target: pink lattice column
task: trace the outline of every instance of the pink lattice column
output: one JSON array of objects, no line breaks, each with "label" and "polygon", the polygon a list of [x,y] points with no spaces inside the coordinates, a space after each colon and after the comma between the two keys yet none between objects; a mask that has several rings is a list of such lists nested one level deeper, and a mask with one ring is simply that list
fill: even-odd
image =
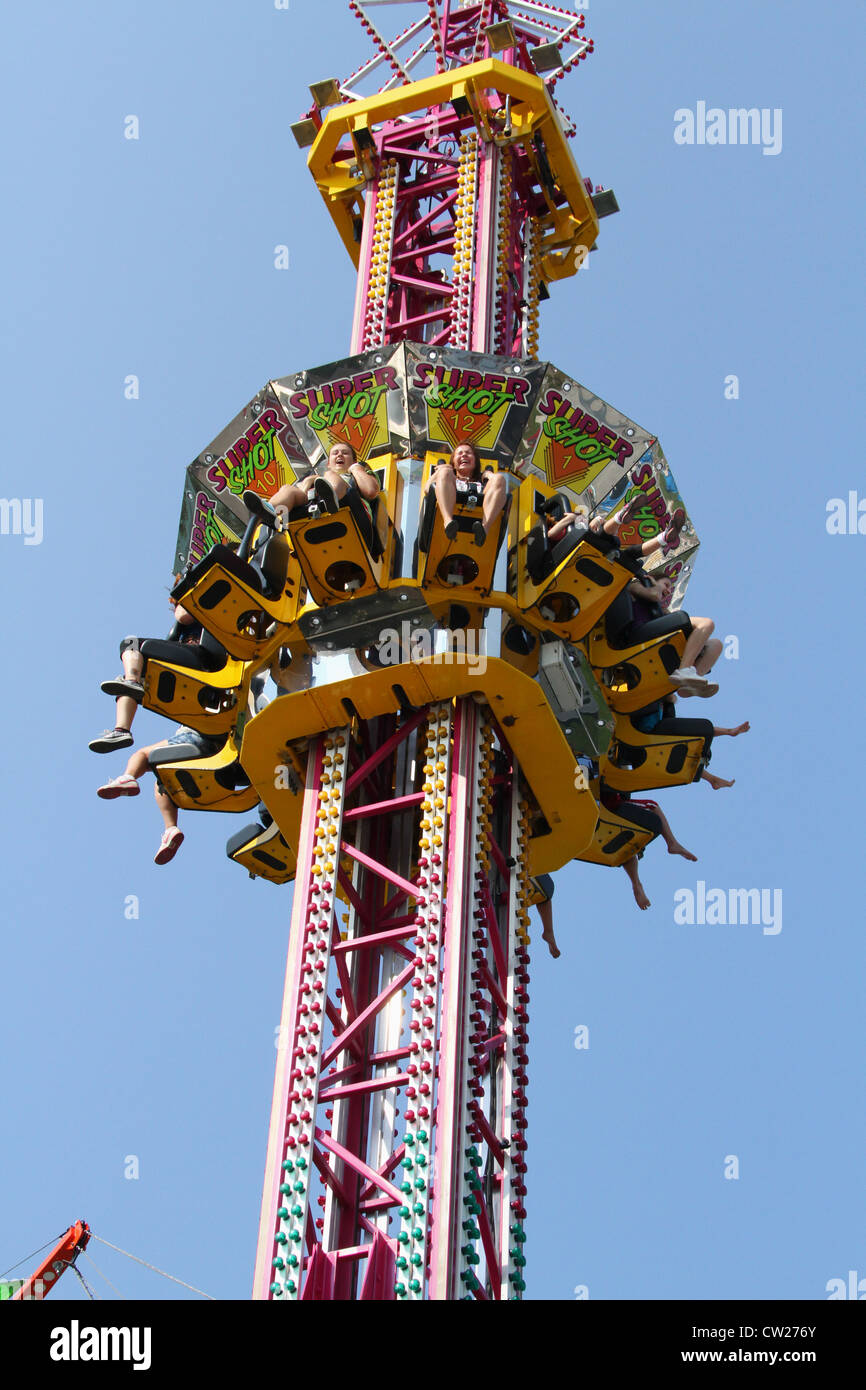
[{"label": "pink lattice column", "polygon": [[344,778],[348,752],[348,731],[339,731],[319,738],[311,747],[295,888],[284,999],[255,1274],[254,1298],[274,1296],[293,1300],[299,1297],[309,1210],[309,1185],[313,1170],[313,1137],[325,1027],[325,991],[333,934]]}]

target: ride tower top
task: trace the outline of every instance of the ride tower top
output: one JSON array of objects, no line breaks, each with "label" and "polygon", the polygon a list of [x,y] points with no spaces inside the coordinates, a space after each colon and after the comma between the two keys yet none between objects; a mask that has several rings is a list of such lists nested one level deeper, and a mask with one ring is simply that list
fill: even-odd
[{"label": "ride tower top", "polygon": [[[408,341],[515,357],[537,357],[539,308],[550,282],[576,273],[596,241],[601,217],[618,210],[614,195],[582,178],[568,144],[576,129],[553,95],[557,82],[593,51],[581,12],[532,0],[491,0],[459,5],[453,0],[349,0],[349,7],[373,44],[374,54],[344,81],[329,79],[312,84],[313,106],[292,128],[298,145],[309,150],[308,165],[358,273],[350,353]],[[390,39],[384,32],[395,11],[409,22]]]}]

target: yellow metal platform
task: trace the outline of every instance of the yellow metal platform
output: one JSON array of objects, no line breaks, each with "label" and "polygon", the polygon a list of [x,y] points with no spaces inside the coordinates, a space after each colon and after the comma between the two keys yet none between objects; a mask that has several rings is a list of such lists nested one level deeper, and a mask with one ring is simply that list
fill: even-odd
[{"label": "yellow metal platform", "polygon": [[589,790],[581,790],[573,754],[539,685],[502,660],[490,658],[483,675],[462,665],[437,663],[436,657],[386,668],[329,685],[280,697],[245,726],[241,757],[244,768],[289,845],[297,846],[303,789],[291,786],[278,770],[286,764],[286,745],[350,724],[353,710],[363,720],[399,711],[407,699],[415,708],[460,696],[475,696],[489,705],[516,757],[550,831],[531,840],[530,873],[554,872],[591,843],[598,816],[597,805]]}]

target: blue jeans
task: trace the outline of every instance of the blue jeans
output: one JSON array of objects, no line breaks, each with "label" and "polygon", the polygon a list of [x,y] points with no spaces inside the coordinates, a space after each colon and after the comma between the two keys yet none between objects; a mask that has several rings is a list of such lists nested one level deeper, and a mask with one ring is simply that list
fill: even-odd
[{"label": "blue jeans", "polygon": [[218,750],[216,741],[192,729],[180,725],[175,732],[167,741],[170,746],[190,744],[194,746],[202,756],[210,756]]}]

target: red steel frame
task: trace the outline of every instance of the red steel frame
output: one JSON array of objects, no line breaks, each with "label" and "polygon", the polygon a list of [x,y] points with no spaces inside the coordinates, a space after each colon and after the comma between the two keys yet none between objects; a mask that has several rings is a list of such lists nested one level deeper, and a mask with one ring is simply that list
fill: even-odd
[{"label": "red steel frame", "polygon": [[[297,869],[284,1009],[255,1280],[255,1297],[288,1299],[509,1298],[521,1292],[528,969],[525,900],[526,807],[519,802],[519,777],[501,734],[472,699],[422,709],[403,721],[376,720],[366,749],[348,728],[318,738],[310,751],[304,822]],[[342,933],[336,916],[338,883],[351,903]]]},{"label": "red steel frame", "polygon": [[[525,308],[528,298],[534,222],[546,209],[522,156],[509,148],[479,142],[472,118],[458,115],[449,108],[438,108],[422,117],[388,123],[375,135],[380,176],[367,192],[351,349],[353,353],[406,339],[519,357],[527,352]],[[466,238],[471,242],[471,263],[465,268],[455,264],[455,247]],[[462,288],[468,278],[475,284],[469,313],[465,311]],[[467,164],[477,164],[476,176],[467,181]],[[467,192],[461,201],[461,184]]]},{"label": "red steel frame", "polygon": [[[254,1285],[255,1298],[331,1300],[515,1299],[523,1292],[529,977],[527,845],[529,831],[519,769],[488,709],[463,698],[322,734],[310,746]],[[471,116],[449,105],[385,124],[374,133],[376,174],[367,185],[351,352],[406,339],[507,355],[534,355],[537,342],[537,218],[545,209],[522,150],[479,138]],[[526,0],[522,7],[493,0],[458,8],[451,0],[427,0],[428,40],[438,70],[490,56],[484,26],[511,17],[518,40],[502,59],[530,70],[528,47],[562,33],[549,20],[550,6]],[[349,0],[379,53],[359,74],[385,60],[393,73],[385,85],[408,78],[407,68],[357,4]]]},{"label": "red steel frame", "polygon": [[[431,108],[420,116],[387,122],[375,133],[376,175],[367,184],[351,351],[355,353],[405,339],[511,356],[534,355],[537,344],[537,222],[548,210],[523,146],[479,140],[473,114],[450,105]],[[523,6],[492,0],[458,9],[446,0],[439,18],[434,0],[427,0],[437,71],[492,56],[484,31],[490,23],[511,18],[517,44],[496,55],[512,65],[532,72],[531,45],[560,38],[562,30],[550,22],[550,12],[569,13],[531,0]],[[405,79],[406,71],[357,6],[349,3],[386,61]],[[590,39],[550,81],[549,86],[593,50]],[[571,27],[582,30],[583,18],[575,13]],[[508,120],[505,108],[497,114],[502,130]],[[351,158],[352,148],[347,143],[337,154]],[[467,164],[475,162],[478,170],[467,180]],[[469,313],[464,299],[467,287],[471,289]]]}]

